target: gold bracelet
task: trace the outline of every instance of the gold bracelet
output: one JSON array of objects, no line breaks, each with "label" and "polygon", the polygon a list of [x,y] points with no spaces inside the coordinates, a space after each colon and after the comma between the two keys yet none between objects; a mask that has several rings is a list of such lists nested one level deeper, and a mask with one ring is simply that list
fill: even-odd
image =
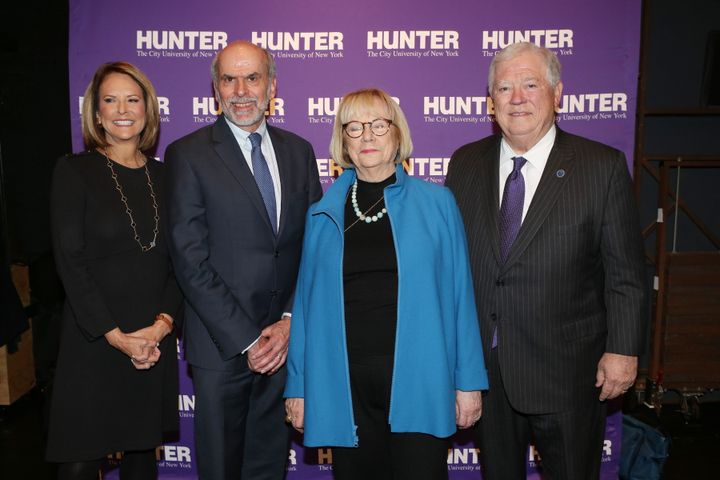
[{"label": "gold bracelet", "polygon": [[173,322],[172,321],[168,319],[166,314],[160,313],[161,314],[157,314],[155,318],[155,322],[161,321],[167,325],[170,331],[172,331],[174,326]]}]

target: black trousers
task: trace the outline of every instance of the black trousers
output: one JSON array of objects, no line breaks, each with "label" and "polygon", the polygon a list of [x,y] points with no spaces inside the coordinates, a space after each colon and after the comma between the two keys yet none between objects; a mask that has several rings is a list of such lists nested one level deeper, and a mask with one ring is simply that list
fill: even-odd
[{"label": "black trousers", "polygon": [[357,426],[358,448],[333,448],[333,472],[335,480],[442,480],[448,478],[447,461],[449,439],[420,433],[391,433],[388,422],[393,360],[392,355],[359,359],[354,359],[350,366],[350,376],[354,418]]},{"label": "black trousers", "polygon": [[280,480],[284,478],[289,451],[289,427],[284,423],[285,413],[282,395],[286,376],[285,368],[270,376],[253,373],[248,369],[245,356],[237,358],[238,368],[226,371],[207,370],[193,366],[192,371],[196,399],[194,416],[196,456],[199,480]]},{"label": "black trousers", "polygon": [[526,480],[527,450],[528,442],[533,441],[541,459],[543,480],[590,480],[599,478],[602,449],[604,439],[606,412],[605,404],[597,400],[588,402],[573,410],[539,415],[522,413],[514,409],[506,396],[497,359],[497,349],[492,349],[489,355],[488,369],[490,389],[483,399],[483,414],[478,426],[480,452],[483,480]]}]

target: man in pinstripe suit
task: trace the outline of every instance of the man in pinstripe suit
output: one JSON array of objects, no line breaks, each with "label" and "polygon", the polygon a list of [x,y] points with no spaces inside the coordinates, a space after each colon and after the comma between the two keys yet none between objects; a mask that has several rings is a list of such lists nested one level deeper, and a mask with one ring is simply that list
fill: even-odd
[{"label": "man in pinstripe suit", "polygon": [[604,434],[605,401],[623,394],[634,383],[643,337],[645,298],[643,246],[625,156],[613,148],[564,132],[555,126],[555,111],[561,99],[560,64],[552,52],[529,43],[511,44],[494,58],[489,71],[489,91],[495,105],[496,121],[503,133],[461,147],[452,156],[446,182],[456,196],[466,227],[490,385],[478,430],[484,479],[526,479],[526,448],[531,438],[542,457],[544,478],[578,480],[598,478]]}]

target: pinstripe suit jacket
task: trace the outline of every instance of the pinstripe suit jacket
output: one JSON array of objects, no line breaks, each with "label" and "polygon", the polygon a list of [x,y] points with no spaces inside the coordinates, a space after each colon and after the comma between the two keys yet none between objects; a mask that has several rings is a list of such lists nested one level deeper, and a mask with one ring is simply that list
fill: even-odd
[{"label": "pinstripe suit jacket", "polygon": [[505,391],[513,407],[522,412],[532,414],[557,412],[597,398],[598,392],[594,386],[598,361],[604,352],[638,355],[643,345],[645,294],[643,245],[626,162],[622,152],[595,142],[559,130],[536,192],[506,263],[500,261],[498,225],[499,196],[498,173],[501,135],[496,135],[461,147],[452,156],[446,182],[455,195],[465,222],[473,272],[484,351],[489,355],[493,329],[498,328],[498,358]]}]

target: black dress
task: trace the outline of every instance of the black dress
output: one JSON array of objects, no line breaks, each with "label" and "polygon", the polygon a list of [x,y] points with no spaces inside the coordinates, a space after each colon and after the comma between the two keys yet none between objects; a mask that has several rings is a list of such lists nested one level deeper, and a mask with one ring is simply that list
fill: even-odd
[{"label": "black dress", "polygon": [[[182,298],[171,269],[163,231],[163,164],[151,159],[147,164],[158,204],[160,219],[156,246],[144,253],[134,238],[129,219],[104,156],[95,151],[61,158],[54,171],[51,205],[53,242],[58,271],[67,294],[63,315],[60,346],[51,405],[47,457],[49,461],[64,462],[96,459],[113,452],[150,449],[162,444],[164,433],[178,431],[177,395],[178,387],[176,338],[174,331],[160,343],[161,359],[150,370],[136,370],[128,357],[107,342],[103,335],[117,326],[126,333],[151,325],[159,312],[169,313],[177,322]],[[144,245],[153,239],[154,211],[145,168],[132,169],[113,162],[113,166],[137,225],[137,231]]]}]

